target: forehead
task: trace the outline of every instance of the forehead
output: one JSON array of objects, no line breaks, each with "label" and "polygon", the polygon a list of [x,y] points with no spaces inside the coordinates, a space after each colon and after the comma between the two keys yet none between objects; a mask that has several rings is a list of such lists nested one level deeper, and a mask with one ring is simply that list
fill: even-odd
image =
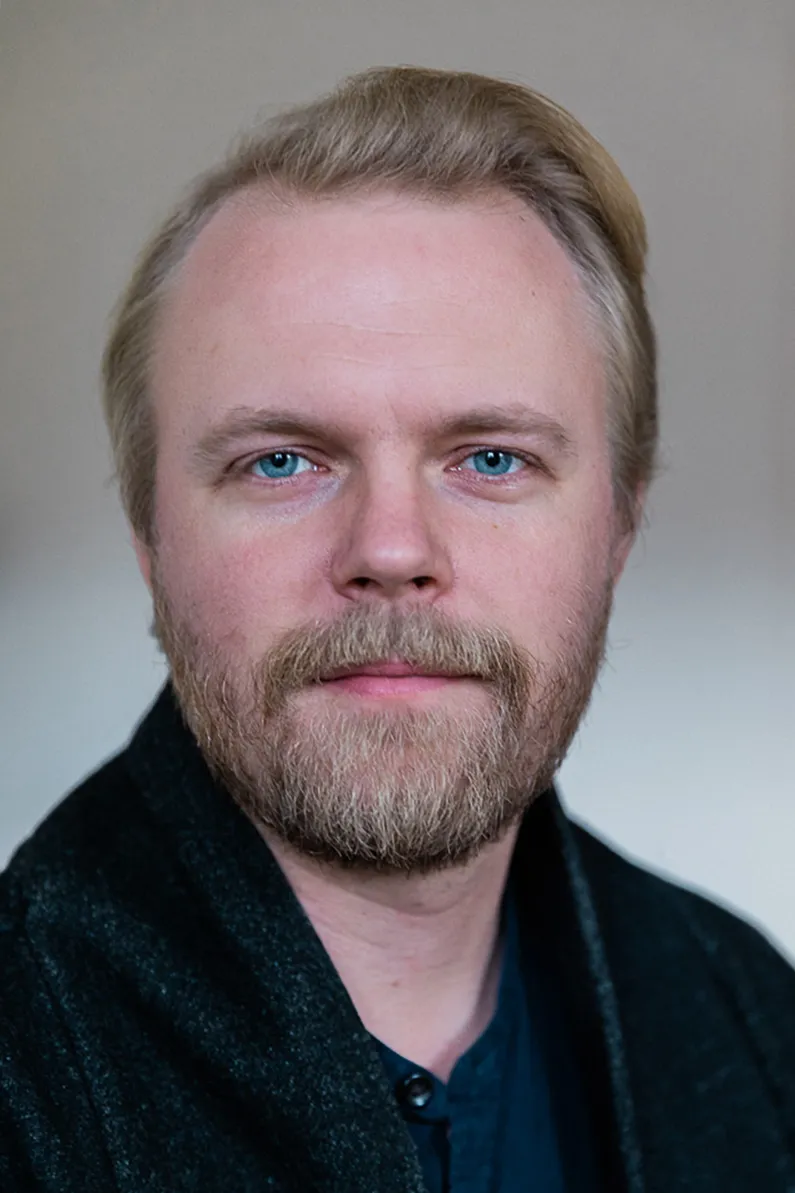
[{"label": "forehead", "polygon": [[170,284],[162,309],[153,367],[153,387],[159,422],[177,407],[198,417],[223,405],[262,404],[275,389],[280,399],[308,395],[343,403],[348,392],[360,414],[365,393],[371,412],[394,399],[456,401],[470,386],[490,385],[544,404],[545,395],[576,393],[586,375],[593,390],[602,371],[594,368],[596,348],[588,304],[574,264],[537,215],[513,195],[494,194],[444,204],[392,193],[280,203],[252,188],[228,200],[202,230]]}]

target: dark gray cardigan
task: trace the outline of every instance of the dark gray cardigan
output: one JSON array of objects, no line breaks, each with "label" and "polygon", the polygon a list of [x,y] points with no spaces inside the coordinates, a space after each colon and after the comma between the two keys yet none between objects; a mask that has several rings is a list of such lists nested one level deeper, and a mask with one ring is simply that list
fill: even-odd
[{"label": "dark gray cardigan", "polygon": [[[417,1158],[374,1047],[315,932],[258,833],[224,794],[215,787],[167,687],[127,748],[61,803],[16,855],[0,881],[0,1190],[58,1193],[255,1193],[422,1193]],[[563,1012],[581,1064],[607,1188],[618,1193],[795,1193],[795,974],[756,931],[712,904],[641,870],[569,821],[551,791],[526,815],[513,860],[523,926],[559,984]]]}]

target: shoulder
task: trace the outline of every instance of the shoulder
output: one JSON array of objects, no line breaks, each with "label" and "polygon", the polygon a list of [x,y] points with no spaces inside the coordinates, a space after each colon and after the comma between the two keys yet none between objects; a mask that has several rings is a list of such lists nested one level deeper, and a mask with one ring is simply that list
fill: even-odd
[{"label": "shoulder", "polygon": [[83,966],[90,951],[118,928],[124,917],[137,917],[141,891],[146,889],[146,877],[158,867],[159,842],[140,793],[126,766],[126,750],[109,760],[66,796],[18,848],[0,878],[0,1015],[19,999],[33,994],[44,999],[54,979],[54,967],[68,956]]},{"label": "shoulder", "polygon": [[113,1187],[95,1110],[75,1044],[63,995],[60,955],[66,947],[87,958],[90,947],[90,918],[101,913],[100,901],[93,896],[108,885],[108,876],[123,854],[122,838],[131,825],[131,782],[120,756],[100,769],[63,800],[17,850],[0,879],[0,1182],[3,1188],[94,1189]]},{"label": "shoulder", "polygon": [[610,925],[619,918],[626,931],[647,933],[650,927],[656,927],[663,940],[691,940],[705,956],[716,960],[741,959],[755,971],[768,969],[787,982],[795,983],[795,971],[766,934],[764,928],[743,914],[724,906],[715,898],[655,872],[647,866],[626,856],[622,851],[573,821],[572,828],[590,885],[605,921]]},{"label": "shoulder", "polygon": [[760,926],[708,896],[652,872],[580,826],[572,825],[611,971],[626,1014],[650,1017],[649,1022],[677,1024],[684,1030],[709,1030],[720,1017],[728,1028],[733,1023],[759,1057],[764,1057],[773,1078],[793,1096],[795,1065],[795,969]]},{"label": "shoulder", "polygon": [[106,884],[123,882],[135,866],[135,873],[153,846],[153,835],[144,802],[127,766],[127,753],[124,749],[90,775],[56,805],[34,831],[16,850],[0,878],[0,917],[28,922],[90,891],[98,895]]},{"label": "shoulder", "polygon": [[58,925],[79,917],[88,895],[94,898],[110,884],[111,875],[124,873],[126,856],[140,852],[141,812],[134,785],[127,769],[122,751],[93,773],[53,808],[31,835],[18,847],[0,877],[0,1006],[8,1002],[10,988],[21,989],[24,973],[29,983],[41,969],[36,961],[37,941],[48,923]]},{"label": "shoulder", "polygon": [[783,1148],[795,1146],[795,972],[761,927],[709,897],[650,871],[581,827],[572,824],[570,872],[580,884],[581,930],[597,960],[603,1014],[607,1014],[615,1054],[628,1082],[637,1127],[649,1151],[667,1174],[663,1183],[673,1187],[688,1179],[694,1165],[712,1165],[732,1188],[750,1187],[749,1176],[768,1170]]}]

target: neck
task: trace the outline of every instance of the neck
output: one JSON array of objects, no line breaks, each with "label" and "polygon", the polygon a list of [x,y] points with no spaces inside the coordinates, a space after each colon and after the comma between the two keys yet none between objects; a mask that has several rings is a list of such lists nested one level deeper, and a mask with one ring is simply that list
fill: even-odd
[{"label": "neck", "polygon": [[502,956],[499,928],[502,899],[518,830],[518,825],[464,866],[435,874],[414,876],[353,873],[322,866],[285,846],[266,830],[261,831],[331,959],[366,1029],[390,1048],[447,1081],[456,1061],[483,1031],[495,1011]]}]

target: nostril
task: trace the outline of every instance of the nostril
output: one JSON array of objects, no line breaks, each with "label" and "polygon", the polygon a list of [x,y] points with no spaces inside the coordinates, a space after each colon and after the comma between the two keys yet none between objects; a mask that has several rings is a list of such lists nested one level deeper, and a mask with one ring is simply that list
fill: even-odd
[{"label": "nostril", "polygon": [[413,582],[417,588],[424,588],[427,584],[431,583],[431,577],[427,576],[421,576],[419,577],[415,577]]}]

